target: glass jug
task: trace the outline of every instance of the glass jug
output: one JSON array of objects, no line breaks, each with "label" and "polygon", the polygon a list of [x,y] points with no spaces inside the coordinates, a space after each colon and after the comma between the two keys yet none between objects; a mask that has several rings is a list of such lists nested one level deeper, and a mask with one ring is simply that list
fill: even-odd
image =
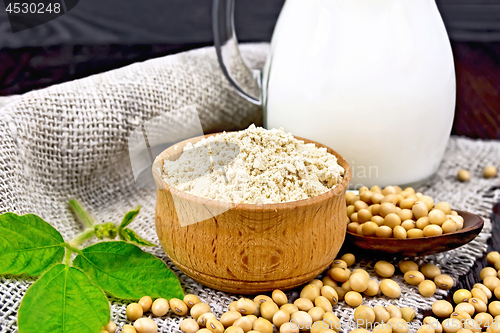
[{"label": "glass jug", "polygon": [[449,137],[454,115],[456,86],[452,52],[445,28],[434,0],[287,0],[281,12],[273,34],[269,56],[262,72],[248,69],[240,55],[234,30],[233,17],[234,0],[214,0],[213,25],[216,49],[222,71],[240,94],[248,100],[263,107],[265,128],[281,127],[295,135],[320,142],[332,148],[345,157],[352,167],[352,187],[380,185],[414,185],[429,179],[436,172],[443,157]]}]

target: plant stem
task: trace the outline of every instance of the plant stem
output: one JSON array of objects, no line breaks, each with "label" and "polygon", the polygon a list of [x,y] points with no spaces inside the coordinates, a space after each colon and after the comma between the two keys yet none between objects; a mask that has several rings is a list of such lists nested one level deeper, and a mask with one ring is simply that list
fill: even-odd
[{"label": "plant stem", "polygon": [[65,265],[69,265],[70,264],[71,254],[74,252],[69,248],[67,248],[66,251],[65,260],[64,258],[64,263]]},{"label": "plant stem", "polygon": [[64,264],[69,266],[70,265],[71,255],[74,252],[78,254],[81,254],[82,252],[81,250],[71,245],[72,244],[65,243],[66,251],[64,260]]},{"label": "plant stem", "polygon": [[77,216],[79,220],[83,223],[86,228],[89,228],[94,226],[94,221],[92,217],[85,209],[81,203],[76,199],[73,199],[69,201],[70,206],[73,210]]},{"label": "plant stem", "polygon": [[81,254],[82,252],[81,250],[75,247],[74,247],[67,243],[65,243],[65,247],[70,251],[68,252],[74,252],[78,254]]},{"label": "plant stem", "polygon": [[95,229],[96,228],[92,227],[86,229],[80,234],[70,241],[69,245],[71,250],[79,250],[74,248],[80,245],[87,240],[95,236]]}]

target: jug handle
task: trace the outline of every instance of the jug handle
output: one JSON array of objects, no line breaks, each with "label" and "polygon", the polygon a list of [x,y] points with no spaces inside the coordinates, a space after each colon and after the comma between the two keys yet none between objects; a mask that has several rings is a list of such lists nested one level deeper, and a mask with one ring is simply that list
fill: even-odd
[{"label": "jug handle", "polygon": [[212,19],[213,19],[212,25],[214,38],[214,42],[218,60],[221,69],[224,75],[240,95],[249,101],[257,105],[262,105],[261,92],[261,72],[257,70],[253,70],[248,67],[244,61],[240,53],[234,27],[234,0],[214,0],[213,5]]}]

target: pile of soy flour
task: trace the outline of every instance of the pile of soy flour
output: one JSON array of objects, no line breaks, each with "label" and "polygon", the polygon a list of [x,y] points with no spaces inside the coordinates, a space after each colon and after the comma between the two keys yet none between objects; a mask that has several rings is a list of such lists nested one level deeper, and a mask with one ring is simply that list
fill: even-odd
[{"label": "pile of soy flour", "polygon": [[163,177],[166,182],[180,190],[198,196],[216,200],[239,203],[251,203],[255,204],[278,203],[306,199],[326,192],[342,182],[345,170],[337,163],[337,158],[326,150],[296,139],[289,133],[285,133],[283,129],[273,129],[269,130],[251,125],[248,129],[236,132],[219,134],[185,146],[182,154],[176,161],[164,160]]}]

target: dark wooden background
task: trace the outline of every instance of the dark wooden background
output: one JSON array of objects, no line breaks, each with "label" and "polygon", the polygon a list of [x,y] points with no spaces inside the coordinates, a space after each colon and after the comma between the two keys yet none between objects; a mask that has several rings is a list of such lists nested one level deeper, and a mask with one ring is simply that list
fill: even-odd
[{"label": "dark wooden background", "polygon": [[[211,17],[211,0],[105,0],[81,0],[77,6],[64,16],[40,26],[13,34],[4,11],[0,11],[0,95],[17,94],[120,67],[135,62],[212,44]],[[496,0],[437,0],[438,7],[442,15],[450,37],[455,57],[457,80],[457,106],[453,133],[474,138],[500,138],[500,2]],[[245,42],[269,41],[284,0],[236,0],[236,26],[239,40]]]}]

